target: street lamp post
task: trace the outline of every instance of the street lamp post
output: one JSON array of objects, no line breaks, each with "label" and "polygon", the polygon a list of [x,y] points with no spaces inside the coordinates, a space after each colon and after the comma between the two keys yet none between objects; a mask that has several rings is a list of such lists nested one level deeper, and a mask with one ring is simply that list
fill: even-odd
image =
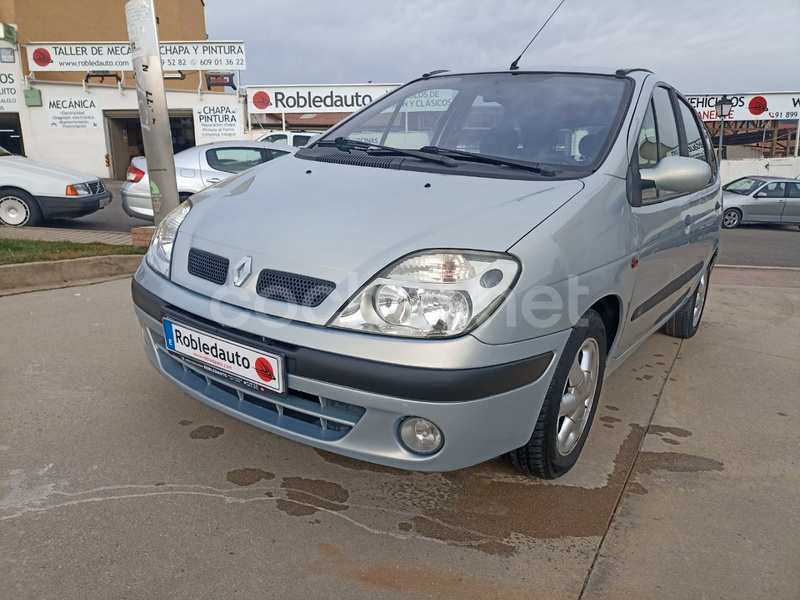
[{"label": "street lamp post", "polygon": [[724,94],[717,102],[715,105],[715,109],[720,118],[720,124],[719,155],[719,159],[722,160],[723,156],[724,123],[724,119],[728,117],[733,106],[733,101]]}]

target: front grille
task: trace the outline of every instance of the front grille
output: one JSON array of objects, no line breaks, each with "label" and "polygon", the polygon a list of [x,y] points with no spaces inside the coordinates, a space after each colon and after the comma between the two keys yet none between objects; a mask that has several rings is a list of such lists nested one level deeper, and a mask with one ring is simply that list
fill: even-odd
[{"label": "front grille", "polygon": [[381,168],[392,168],[392,166],[397,164],[394,157],[380,157],[357,155],[342,153],[328,154],[315,157],[316,162],[321,162],[362,166]]},{"label": "front grille", "polygon": [[89,188],[92,195],[99,194],[105,192],[105,188],[101,180],[90,182],[87,184]]},{"label": "front grille", "polygon": [[257,294],[263,297],[305,306],[316,307],[334,290],[335,284],[328,281],[272,270],[262,270],[259,276],[256,287]]},{"label": "front grille", "polygon": [[189,250],[188,261],[188,272],[195,276],[220,285],[226,283],[229,266],[229,259],[207,252],[193,248]]},{"label": "front grille", "polygon": [[164,344],[164,339],[160,332],[148,329],[161,365],[168,375],[204,397],[248,417],[272,426],[318,440],[330,442],[341,439],[349,433],[367,411],[364,407],[330,399],[290,387],[286,396],[282,397],[267,393],[261,393],[207,371],[203,367],[168,352]]}]

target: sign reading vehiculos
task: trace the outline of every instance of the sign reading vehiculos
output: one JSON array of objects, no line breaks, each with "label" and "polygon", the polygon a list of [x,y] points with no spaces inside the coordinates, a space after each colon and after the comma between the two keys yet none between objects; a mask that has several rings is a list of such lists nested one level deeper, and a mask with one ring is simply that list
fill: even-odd
[{"label": "sign reading vehiculos", "polygon": [[246,86],[249,114],[266,113],[276,114],[288,112],[293,113],[301,112],[312,113],[352,112],[365,106],[387,93],[397,88],[398,84],[366,84],[362,85],[317,85],[295,86]]},{"label": "sign reading vehiculos", "polygon": [[[767,92],[752,94],[727,94],[732,102],[732,109],[725,121],[795,120],[800,119],[800,93],[781,93]],[[717,121],[721,118],[716,112],[715,105],[722,95],[691,95],[686,98],[697,111],[703,121]]]},{"label": "sign reading vehiculos", "polygon": [[[70,42],[68,43],[30,43],[26,45],[29,69],[33,71],[95,71],[99,70],[118,71],[122,70],[129,71],[133,69],[130,46],[128,42]],[[163,68],[168,69],[190,68],[200,70],[221,69],[244,70],[246,66],[245,50],[244,43],[240,41],[192,41],[187,42],[163,42],[159,45]]]}]

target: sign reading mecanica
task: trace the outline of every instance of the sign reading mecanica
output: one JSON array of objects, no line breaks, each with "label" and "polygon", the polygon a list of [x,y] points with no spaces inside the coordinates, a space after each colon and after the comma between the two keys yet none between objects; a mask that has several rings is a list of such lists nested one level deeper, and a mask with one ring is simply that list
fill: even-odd
[{"label": "sign reading mecanica", "polygon": [[48,110],[51,128],[70,129],[80,129],[99,128],[102,123],[102,111],[93,98],[79,97],[47,98],[45,103]]},{"label": "sign reading mecanica", "polygon": [[[26,45],[29,69],[33,71],[129,71],[133,69],[130,53],[130,45],[126,42],[73,42],[68,43],[31,43]],[[177,69],[188,68],[200,70],[219,69],[245,70],[246,66],[244,42],[196,41],[198,42],[164,42],[159,45],[163,69]]]}]

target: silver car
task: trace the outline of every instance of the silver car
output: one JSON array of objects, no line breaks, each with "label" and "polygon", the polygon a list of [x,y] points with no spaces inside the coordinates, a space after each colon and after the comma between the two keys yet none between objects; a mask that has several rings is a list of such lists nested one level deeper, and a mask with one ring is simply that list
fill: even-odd
[{"label": "silver car", "polygon": [[794,179],[765,176],[751,176],[737,179],[723,186],[723,228],[735,228],[742,224],[761,224],[800,225],[800,181]]},{"label": "silver car", "polygon": [[[193,147],[175,154],[175,164],[179,195],[182,202],[197,192],[241,172],[278,157],[293,153],[295,149],[287,146],[262,142],[240,141],[234,140],[207,144]],[[126,175],[126,181],[121,190],[122,205],[125,212],[130,216],[153,221],[153,211],[145,157],[134,157]]]},{"label": "silver car", "polygon": [[686,99],[648,70],[514,71],[429,75],[408,83],[357,112],[292,157],[268,163],[195,195],[162,221],[131,287],[149,361],[176,387],[212,407],[272,433],[361,460],[425,472],[458,469],[504,454],[522,471],[545,478],[562,476],[576,463],[596,413],[604,378],[621,365],[655,330],[686,339],[698,331],[720,238],[721,192],[713,147],[699,118]]}]

